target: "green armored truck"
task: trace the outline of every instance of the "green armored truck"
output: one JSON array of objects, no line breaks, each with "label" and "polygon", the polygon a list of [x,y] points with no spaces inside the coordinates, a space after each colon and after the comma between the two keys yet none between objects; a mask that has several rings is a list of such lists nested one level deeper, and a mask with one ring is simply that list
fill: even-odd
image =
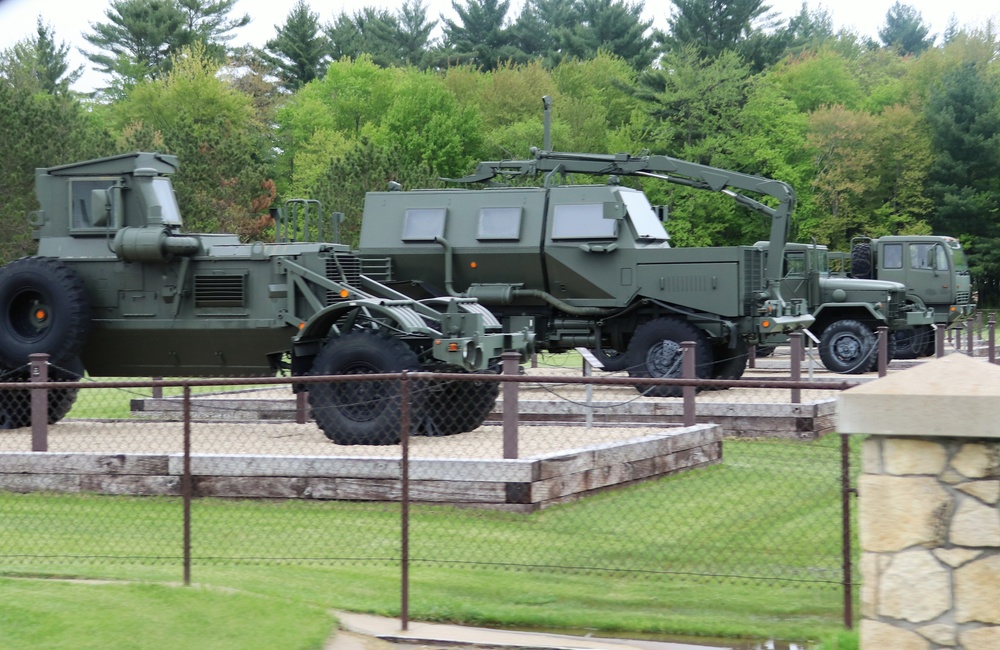
[{"label": "green armored truck", "polygon": [[[933,312],[923,304],[919,297],[910,295],[905,285],[899,282],[841,277],[830,273],[829,252],[826,246],[793,242],[785,245],[783,295],[805,298],[815,321],[808,329],[818,340],[819,355],[825,367],[832,372],[847,374],[859,374],[871,371],[877,364],[877,327],[886,326],[891,335],[912,331],[918,327],[928,327],[933,321]],[[759,242],[755,245],[766,252],[769,248],[769,242]],[[763,347],[757,350],[758,354],[769,355],[771,348]],[[894,353],[895,339],[890,336],[890,359]]]},{"label": "green armored truck", "polygon": [[[966,320],[975,313],[971,277],[965,252],[957,239],[947,236],[898,235],[875,238],[861,237],[853,239],[849,263],[842,264],[842,272],[856,278],[885,280],[903,283],[907,288],[907,294],[913,300],[920,300],[933,311],[933,323],[939,327],[948,327]],[[934,337],[930,324],[899,331],[895,334],[896,356],[901,359],[933,355]]]},{"label": "green armored truck", "polygon": [[[661,156],[550,152],[547,137],[545,150],[532,149],[532,159],[480,163],[472,175],[455,181],[464,188],[376,192],[367,195],[358,252],[368,275],[418,301],[438,297],[475,298],[495,315],[505,330],[534,333],[536,348],[556,352],[582,347],[595,349],[607,369],[626,369],[634,378],[680,377],[682,341],[694,341],[697,377],[731,379],[743,375],[749,346],[769,342],[812,323],[804,298],[787,298],[782,292],[781,260],[769,261],[758,247],[673,248],[663,227],[664,209],[652,207],[643,192],[623,185],[622,177],[652,178],[725,194],[771,220],[771,246],[783,248],[795,199],[793,190],[786,183]],[[679,386],[639,386],[639,391],[652,396],[680,395]],[[566,174],[600,177],[600,184],[565,184],[558,181]],[[502,179],[517,179],[521,186],[497,186]],[[539,176],[543,181],[540,187],[522,184]]]},{"label": "green armored truck", "polygon": [[[48,353],[56,380],[81,376],[157,377],[271,376],[285,370],[296,376],[433,371],[486,372],[497,365],[504,350],[531,353],[531,333],[502,331],[498,320],[472,298],[446,296],[421,303],[362,275],[360,258],[345,245],[316,241],[242,242],[236,235],[185,233],[170,177],[179,168],[176,157],[155,153],[134,153],[36,170],[36,190],[40,208],[29,216],[38,248],[37,255],[18,259],[0,269],[0,360],[5,381],[25,380],[29,354]],[[390,444],[399,440],[400,404],[397,381],[309,383],[309,398],[313,419],[329,438],[341,444]],[[412,395],[411,418],[415,432],[442,436],[478,427],[492,408],[498,386],[495,382],[461,382],[474,396],[442,381]],[[28,391],[0,392],[0,427],[13,428],[31,424]],[[66,415],[75,395],[69,390],[50,391],[49,418],[53,423]],[[463,417],[451,417],[462,399]],[[304,229],[279,227],[278,233]]]}]

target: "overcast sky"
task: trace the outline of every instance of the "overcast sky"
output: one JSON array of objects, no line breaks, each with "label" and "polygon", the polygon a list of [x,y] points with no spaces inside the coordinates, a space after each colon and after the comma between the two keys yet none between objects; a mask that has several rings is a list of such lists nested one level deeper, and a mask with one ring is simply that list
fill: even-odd
[{"label": "overcast sky", "polygon": [[[103,12],[111,6],[109,0],[0,0],[0,50],[8,48],[19,40],[33,36],[38,15],[53,29],[58,42],[64,42],[72,48],[72,64],[89,67],[89,62],[77,49],[88,45],[81,34],[91,32],[90,25],[97,22],[107,22]],[[977,1],[944,2],[940,0],[911,0],[905,3],[917,9],[934,34],[941,35],[953,14],[961,27],[983,26],[989,18],[996,20],[1000,13],[993,2]],[[831,13],[835,29],[849,28],[877,39],[877,30],[883,25],[886,13],[896,0],[807,0],[811,9],[821,6]],[[237,0],[234,15],[250,14],[252,22],[238,32],[234,43],[261,46],[275,34],[276,25],[282,25],[297,0]],[[331,22],[343,10],[350,14],[366,6],[384,7],[396,12],[402,2],[390,0],[306,0],[324,24]],[[652,19],[657,27],[664,28],[671,3],[667,0],[646,0],[646,19]],[[439,19],[441,15],[454,19],[451,0],[424,0],[429,20]],[[783,17],[787,18],[797,14],[802,6],[802,0],[769,0],[768,4]],[[88,70],[74,88],[83,92],[104,85],[105,80],[97,73]],[[522,0],[511,0],[511,16],[516,16]]]}]

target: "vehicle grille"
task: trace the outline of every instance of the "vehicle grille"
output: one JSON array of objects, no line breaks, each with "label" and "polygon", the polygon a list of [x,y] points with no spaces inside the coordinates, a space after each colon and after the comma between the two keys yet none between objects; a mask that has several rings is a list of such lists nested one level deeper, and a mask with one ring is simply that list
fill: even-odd
[{"label": "vehicle grille", "polygon": [[744,276],[743,280],[744,286],[744,300],[746,313],[753,313],[758,300],[757,296],[765,287],[763,278],[764,270],[763,268],[764,256],[762,252],[748,247],[745,251]]},{"label": "vehicle grille", "polygon": [[957,292],[956,297],[956,304],[968,304],[970,301],[971,295],[970,297],[970,292]]},{"label": "vehicle grille", "polygon": [[382,258],[361,258],[362,274],[376,281],[383,282],[388,282],[392,281],[392,259],[388,257]]},{"label": "vehicle grille", "polygon": [[[351,253],[335,253],[326,259],[326,277],[330,280],[357,288],[360,287],[361,265],[359,258]],[[326,304],[332,304],[342,299],[338,291],[327,291]]]},{"label": "vehicle grille", "polygon": [[194,290],[195,308],[241,308],[246,306],[245,297],[245,275],[194,275]]}]

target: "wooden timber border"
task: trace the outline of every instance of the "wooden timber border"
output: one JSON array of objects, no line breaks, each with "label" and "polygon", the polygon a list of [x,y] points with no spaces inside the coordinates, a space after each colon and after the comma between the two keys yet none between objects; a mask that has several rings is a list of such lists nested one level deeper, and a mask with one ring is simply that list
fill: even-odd
[{"label": "wooden timber border", "polygon": [[[414,503],[445,504],[528,512],[593,493],[720,462],[722,458],[722,429],[715,424],[702,424],[583,448],[562,450],[521,459],[411,459],[409,467],[409,500]],[[191,454],[189,461],[194,497],[304,499],[394,502],[402,500],[401,458]],[[104,494],[147,496],[180,496],[185,463],[184,453],[142,454],[1,452],[0,457],[0,490],[15,492],[86,492]]]}]

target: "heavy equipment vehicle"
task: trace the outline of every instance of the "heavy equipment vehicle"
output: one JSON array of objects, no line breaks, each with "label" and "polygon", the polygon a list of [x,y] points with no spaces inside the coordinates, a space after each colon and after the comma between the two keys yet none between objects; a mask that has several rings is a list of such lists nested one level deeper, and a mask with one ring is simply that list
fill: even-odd
[{"label": "heavy equipment vehicle", "polygon": [[[416,300],[441,297],[474,298],[493,313],[506,330],[533,332],[537,349],[558,353],[580,347],[592,348],[608,369],[626,369],[633,378],[679,378],[683,341],[695,342],[696,375],[700,378],[734,379],[746,368],[748,346],[768,343],[812,323],[805,299],[784,297],[781,257],[770,259],[756,246],[672,248],[663,224],[667,211],[652,206],[643,191],[625,186],[623,179],[661,180],[699,190],[719,192],[770,220],[770,246],[783,249],[796,197],[792,188],[783,182],[658,155],[568,153],[550,150],[550,102],[544,97],[546,131],[543,149],[532,148],[530,159],[481,162],[469,176],[453,180],[457,188],[375,192],[367,194],[358,250],[366,274]],[[675,385],[640,385],[637,389],[649,396],[677,396],[681,389]],[[586,184],[559,183],[570,176],[596,182]],[[500,180],[513,181],[512,186],[498,186]],[[527,185],[540,177],[542,186]]]},{"label": "heavy equipment vehicle", "polygon": [[[859,237],[853,239],[848,263],[841,264],[842,272],[854,278],[887,280],[903,283],[907,288],[907,296],[914,301],[920,300],[933,311],[933,326],[948,328],[962,323],[974,315],[976,307],[969,268],[965,253],[958,239],[949,236],[931,235],[895,235],[875,238]],[[900,330],[895,333],[896,356],[901,359],[933,355],[934,343],[933,327],[928,323],[911,329]]]},{"label": "heavy equipment vehicle", "polygon": [[[41,208],[28,216],[38,245],[37,255],[14,260],[0,269],[0,360],[3,381],[25,381],[30,354],[48,353],[54,379],[75,379],[85,372],[93,377],[186,377],[271,376],[287,370],[294,376],[393,373],[409,371],[491,372],[504,351],[518,351],[523,359],[531,354],[531,333],[502,331],[498,320],[472,297],[446,296],[418,302],[362,274],[360,258],[344,244],[310,240],[311,229],[280,222],[276,243],[242,242],[236,235],[186,233],[170,179],[180,165],[173,155],[138,152],[36,170],[36,193]],[[340,444],[391,444],[400,440],[400,383],[396,380],[296,384],[297,391],[307,387],[312,417],[328,438]],[[411,394],[410,419],[414,433],[444,435],[477,428],[491,410],[499,387],[495,381],[432,382]],[[29,391],[17,389],[0,392],[0,427],[15,428],[30,425]],[[76,395],[72,389],[50,390],[49,419],[53,423],[66,416]],[[460,401],[462,417],[454,417]]]},{"label": "heavy equipment vehicle", "polygon": [[[875,369],[878,360],[877,329],[883,326],[888,329],[890,359],[895,353],[895,336],[919,327],[927,327],[934,321],[933,313],[917,296],[910,294],[903,283],[882,280],[850,278],[831,274],[827,246],[790,242],[784,247],[783,295],[804,298],[815,321],[807,330],[818,340],[819,355],[824,366],[832,372],[847,374],[862,374]],[[758,355],[765,356],[774,348],[762,346],[757,349]],[[769,248],[769,242],[759,242],[755,245],[766,252]]]}]

